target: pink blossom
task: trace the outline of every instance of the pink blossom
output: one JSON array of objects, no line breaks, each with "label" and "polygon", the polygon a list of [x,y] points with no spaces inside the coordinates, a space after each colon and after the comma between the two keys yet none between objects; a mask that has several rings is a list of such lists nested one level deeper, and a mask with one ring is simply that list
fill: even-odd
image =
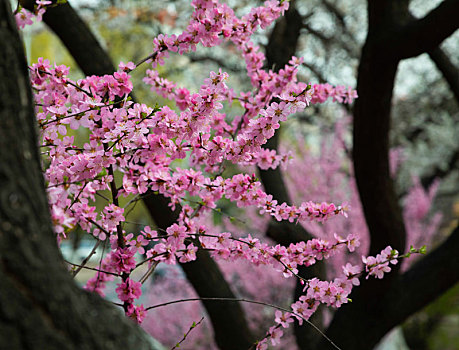
[{"label": "pink blossom", "polygon": [[141,286],[142,286],[140,282],[137,282],[129,278],[128,278],[117,285],[119,286],[116,288],[116,292],[118,296],[121,301],[126,302],[130,304],[136,299],[137,299],[142,295]]},{"label": "pink blossom", "polygon": [[293,319],[290,313],[284,313],[279,310],[276,310],[275,315],[275,322],[280,324],[283,328],[287,328],[289,327],[289,323],[293,323]]},{"label": "pink blossom", "polygon": [[141,324],[146,316],[146,311],[144,308],[143,304],[139,305],[128,304],[128,309],[126,314],[136,322],[139,324]]}]

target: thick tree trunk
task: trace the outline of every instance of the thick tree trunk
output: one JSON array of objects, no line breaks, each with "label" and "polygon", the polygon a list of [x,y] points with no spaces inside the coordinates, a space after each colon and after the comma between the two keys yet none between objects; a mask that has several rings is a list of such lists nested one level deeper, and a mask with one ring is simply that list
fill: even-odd
[{"label": "thick tree trunk", "polygon": [[[395,76],[400,60],[432,49],[455,30],[459,24],[450,17],[459,11],[459,1],[446,0],[421,20],[410,21],[407,0],[386,0],[380,1],[368,0],[369,32],[363,49],[359,68],[357,89],[359,97],[356,101],[354,112],[353,155],[356,180],[371,239],[370,254],[374,255],[389,245],[400,251],[404,251],[406,234],[401,212],[389,173],[388,153],[392,94]],[[394,270],[382,280],[366,280],[350,295],[354,302],[344,306],[336,312],[327,332],[328,336],[343,349],[363,350],[372,348],[390,329],[404,321],[410,315],[425,306],[456,283],[459,279],[457,268],[459,239],[457,228],[446,242],[402,275]],[[323,339],[317,349],[333,349],[329,343]],[[437,29],[435,25],[442,16],[442,24]],[[426,34],[419,40],[421,32]]]},{"label": "thick tree trunk", "polygon": [[11,12],[9,0],[0,0],[0,40],[2,47],[0,51],[0,278],[0,348],[9,349],[153,349],[146,334],[132,322],[124,317],[120,311],[99,297],[79,289],[66,271],[56,243],[56,238],[52,231],[42,174],[40,168],[32,98],[25,57]]}]

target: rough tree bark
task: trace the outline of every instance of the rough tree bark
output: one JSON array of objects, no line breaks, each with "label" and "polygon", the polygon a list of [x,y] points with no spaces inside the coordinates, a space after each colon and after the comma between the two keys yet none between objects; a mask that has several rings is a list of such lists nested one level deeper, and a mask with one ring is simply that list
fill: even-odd
[{"label": "rough tree bark", "polygon": [[[90,29],[68,2],[53,8],[49,8],[43,17],[44,21],[62,41],[83,72],[87,75],[96,75],[113,74],[114,66],[110,57],[97,40]],[[228,350],[249,348],[256,340],[248,326],[245,314],[240,304],[235,302],[203,301],[213,327],[215,340],[221,350]],[[206,251],[199,251],[197,260],[191,263],[180,264],[190,282],[200,297],[236,298],[218,266]],[[169,200],[160,195],[149,193],[142,199],[152,218],[160,229],[165,229],[177,221],[179,208],[173,213],[168,205]],[[33,6],[33,0],[20,0],[27,9]]]},{"label": "rough tree bark", "polygon": [[86,292],[77,287],[66,271],[53,234],[39,161],[32,96],[25,57],[8,0],[0,0],[0,41],[3,45],[0,54],[0,245],[0,349],[11,349],[153,349],[146,334],[112,305],[95,295]]}]

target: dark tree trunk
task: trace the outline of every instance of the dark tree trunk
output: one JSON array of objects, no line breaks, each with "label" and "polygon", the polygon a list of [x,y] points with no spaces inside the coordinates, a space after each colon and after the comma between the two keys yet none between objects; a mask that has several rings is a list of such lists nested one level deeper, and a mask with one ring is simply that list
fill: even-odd
[{"label": "dark tree trunk", "polygon": [[[458,22],[452,18],[459,14],[459,0],[446,0],[422,19],[413,21],[408,11],[409,0],[368,0],[369,31],[362,53],[359,67],[357,89],[359,97],[356,101],[354,112],[353,153],[355,174],[360,196],[371,238],[370,254],[374,255],[389,245],[402,252],[405,247],[405,230],[401,212],[389,173],[388,153],[392,94],[395,76],[400,60],[435,48],[459,26]],[[344,306],[336,312],[326,334],[342,349],[364,350],[372,348],[389,330],[426,305],[459,281],[459,274],[457,270],[458,258],[459,233],[457,228],[446,242],[402,275],[394,270],[382,280],[365,280],[351,295],[353,302]],[[323,339],[317,349],[332,349],[331,345]]]},{"label": "dark tree trunk", "polygon": [[32,97],[25,57],[8,0],[0,0],[0,107],[0,297],[0,348],[7,349],[152,349],[146,334],[112,305],[97,296],[80,290],[70,277],[63,264],[52,229],[44,187],[43,176],[40,170]]}]

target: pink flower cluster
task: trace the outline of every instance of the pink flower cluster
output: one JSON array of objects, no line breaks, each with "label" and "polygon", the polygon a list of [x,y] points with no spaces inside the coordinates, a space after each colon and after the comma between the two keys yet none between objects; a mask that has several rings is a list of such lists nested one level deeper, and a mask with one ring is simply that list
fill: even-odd
[{"label": "pink flower cluster", "polygon": [[399,254],[398,251],[394,250],[389,246],[375,257],[370,256],[368,257],[362,256],[362,260],[365,265],[367,274],[367,280],[369,276],[374,276],[380,279],[382,279],[385,273],[392,271],[388,264],[397,264],[398,260],[397,259]]},{"label": "pink flower cluster", "polygon": [[[314,279],[307,281],[297,274],[299,265],[308,266],[334,255],[344,245],[352,252],[359,243],[354,234],[344,239],[336,235],[332,240],[316,239],[286,246],[271,246],[252,237],[236,238],[229,233],[211,232],[198,222],[201,214],[218,207],[220,199],[225,198],[240,207],[255,207],[262,214],[267,214],[279,221],[286,220],[293,222],[324,221],[339,214],[346,215],[346,205],[305,201],[296,206],[278,202],[264,190],[254,175],[242,173],[225,174],[227,161],[240,165],[258,165],[263,168],[274,168],[290,158],[262,147],[288,117],[314,103],[323,103],[329,98],[341,103],[351,103],[357,96],[354,90],[338,86],[308,84],[297,80],[297,72],[302,60],[295,57],[279,72],[261,70],[266,58],[249,39],[258,27],[265,28],[288,8],[288,1],[268,1],[239,19],[227,5],[214,0],[193,0],[194,11],[188,26],[179,36],[160,35],[153,40],[153,54],[149,57],[153,70],[148,71],[145,81],[166,98],[176,100],[179,112],[165,106],[153,108],[128,100],[133,87],[129,73],[136,67],[133,63],[120,63],[118,71],[110,75],[87,77],[78,81],[69,80],[66,66],[51,66],[48,60],[41,59],[30,67],[30,79],[35,92],[36,111],[41,137],[49,202],[57,235],[62,238],[77,225],[100,241],[110,240],[111,250],[101,262],[99,272],[88,283],[86,288],[102,294],[105,282],[115,277],[122,278],[115,289],[127,315],[140,323],[145,315],[144,307],[134,303],[142,294],[141,286],[144,280],[135,281],[130,273],[147,261],[151,270],[159,263],[174,264],[178,261],[184,263],[195,260],[198,248],[209,250],[214,257],[229,261],[243,260],[255,265],[270,266],[286,277],[296,276],[305,282],[305,294],[292,305],[292,315],[277,315],[276,322],[285,328],[296,317],[300,322],[310,317],[320,303],[335,307],[347,302],[352,285],[358,284],[356,266],[344,266],[344,276],[331,282]],[[210,73],[197,92],[193,93],[160,77],[154,69],[168,57],[169,52],[186,53],[200,44],[209,47],[218,45],[230,39],[244,58],[254,91],[236,93],[227,86],[228,74],[221,71]],[[181,205],[180,219],[161,234],[147,226],[137,235],[123,230],[127,215],[118,202],[120,196],[131,196],[133,202],[148,191],[157,192],[171,199],[171,206]],[[365,258],[366,273],[380,277],[398,256],[394,250],[386,250],[375,258]],[[224,103],[237,99],[245,111],[242,115],[231,118],[222,112]],[[86,129],[89,138],[82,145],[66,134],[69,129]],[[271,342],[276,343],[282,332],[278,325],[270,329]],[[101,210],[96,210],[95,199],[96,194],[108,201]],[[146,254],[146,260],[137,262],[136,253]],[[178,166],[176,160],[189,164],[190,168],[184,169]],[[111,191],[111,200],[100,193],[105,190]],[[116,176],[114,172],[122,174],[122,185]]]},{"label": "pink flower cluster", "polygon": [[130,303],[131,305],[134,300],[139,298],[140,297],[142,293],[141,288],[141,283],[135,281],[129,278],[126,279],[126,280],[120,283],[116,289],[116,294],[117,292],[118,297],[121,301]]},{"label": "pink flower cluster", "polygon": [[33,18],[38,22],[42,20],[42,17],[46,10],[47,6],[52,4],[52,1],[44,0],[36,0],[33,13],[25,9],[18,5],[18,9],[14,12],[16,23],[19,29],[23,29],[25,26],[33,24]]},{"label": "pink flower cluster", "polygon": [[[316,278],[311,279],[307,281],[305,288],[306,293],[297,301],[291,305],[291,312],[284,312],[276,311],[276,316],[275,321],[277,325],[270,327],[265,338],[257,344],[257,350],[268,349],[268,339],[271,340],[272,345],[276,345],[280,343],[280,339],[283,334],[281,328],[288,328],[290,323],[296,319],[300,325],[311,317],[317,309],[320,304],[338,308],[343,304],[349,301],[347,297],[351,292],[353,287],[361,284],[358,278],[363,272],[360,266],[348,264],[342,268],[344,276],[336,278],[332,281],[321,281]],[[383,278],[383,274],[390,271],[389,263],[396,264],[400,254],[389,246],[375,257],[361,257],[365,265],[366,278],[372,275],[378,278]]]},{"label": "pink flower cluster", "polygon": [[[200,226],[194,233],[190,233],[190,220],[184,220],[188,227],[175,224],[167,229],[167,235],[159,235],[148,227],[144,230],[152,233],[148,239],[161,242],[146,252],[149,261],[156,261],[174,264],[178,258],[183,262],[194,260],[196,248],[192,243],[186,245],[185,240],[190,237],[199,239],[201,248],[211,251],[212,256],[229,261],[246,260],[256,265],[268,265],[283,273],[286,278],[298,273],[297,267],[301,265],[310,266],[318,260],[326,259],[337,253],[339,246],[347,246],[351,252],[358,246],[359,242],[355,235],[349,235],[345,240],[337,235],[334,241],[329,241],[318,239],[291,244],[287,247],[279,245],[271,246],[249,235],[247,238],[235,238],[229,233],[206,233],[206,226]],[[187,261],[182,261],[185,256]]]}]

